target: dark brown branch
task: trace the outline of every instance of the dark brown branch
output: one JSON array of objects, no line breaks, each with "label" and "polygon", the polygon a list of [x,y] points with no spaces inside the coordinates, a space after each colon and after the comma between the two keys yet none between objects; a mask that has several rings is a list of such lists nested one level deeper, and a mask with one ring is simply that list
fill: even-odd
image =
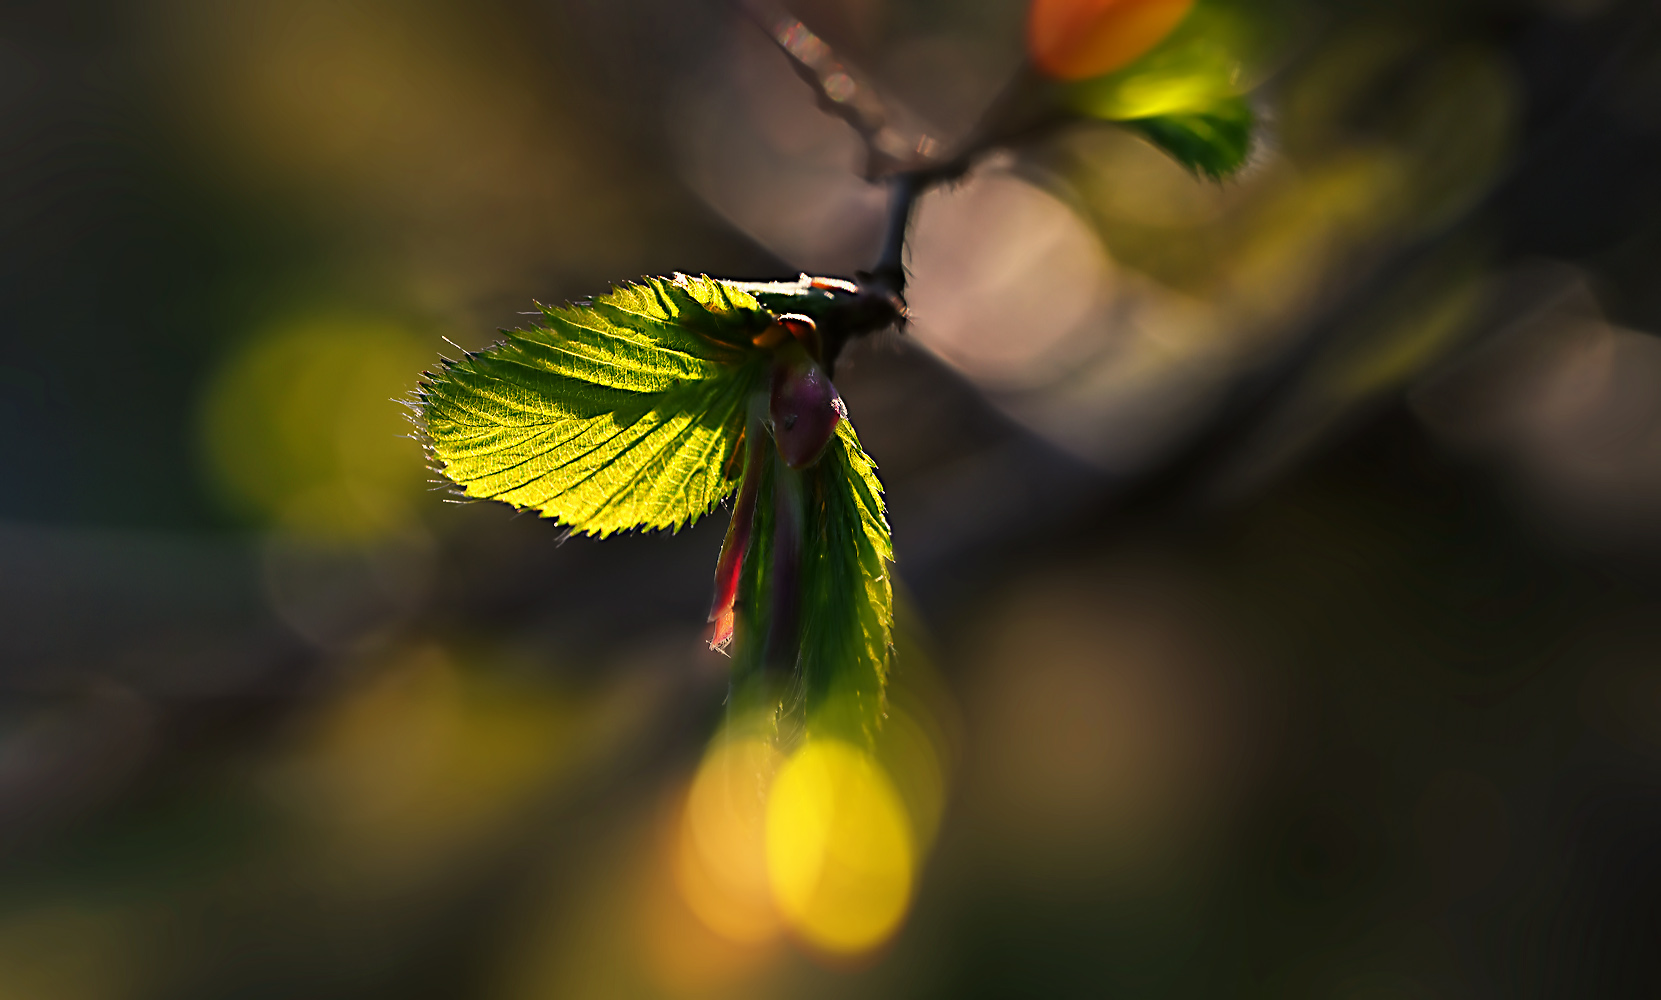
[{"label": "dark brown branch", "polygon": [[904,255],[911,217],[918,197],[926,188],[925,177],[917,172],[906,172],[889,177],[890,200],[888,221],[880,255],[870,274],[871,279],[882,284],[890,292],[903,297],[906,281]]},{"label": "dark brown branch", "polygon": [[865,177],[872,182],[885,182],[890,189],[889,216],[880,254],[871,271],[857,274],[858,291],[833,327],[824,331],[826,366],[832,366],[847,340],[905,322],[905,247],[916,201],[931,188],[961,178],[985,152],[1018,142],[1053,123],[1041,81],[1025,68],[1015,76],[962,142],[949,152],[922,132],[908,133],[896,126],[890,107],[870,84],[852,73],[830,45],[775,0],[733,0],[738,9],[768,36],[812,90],[821,109],[847,123],[860,137],[866,149]]}]

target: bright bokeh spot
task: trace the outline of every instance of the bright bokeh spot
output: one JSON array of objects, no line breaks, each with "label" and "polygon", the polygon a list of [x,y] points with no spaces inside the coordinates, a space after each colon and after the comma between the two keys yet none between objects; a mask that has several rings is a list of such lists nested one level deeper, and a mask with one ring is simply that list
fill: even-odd
[{"label": "bright bokeh spot", "polygon": [[776,936],[781,927],[769,888],[764,844],[768,794],[781,757],[770,744],[753,738],[718,742],[704,758],[687,796],[675,865],[675,877],[687,906],[707,927],[730,940],[742,943],[761,943]]},{"label": "bright bokeh spot", "polygon": [[202,439],[210,472],[230,506],[261,521],[314,535],[361,537],[382,534],[406,521],[411,500],[422,496],[426,476],[403,409],[393,401],[410,393],[417,372],[433,358],[414,333],[381,321],[320,317],[271,327],[254,337],[224,364],[209,387],[202,410]]},{"label": "bright bokeh spot", "polygon": [[1028,21],[1028,50],[1035,65],[1047,75],[1064,80],[1082,80],[1112,72],[1126,66],[1153,48],[1185,19],[1193,5],[1193,0],[1032,0]]},{"label": "bright bokeh spot", "polygon": [[809,742],[784,765],[774,782],[766,813],[766,859],[773,895],[784,918],[805,941],[828,952],[847,954],[867,950],[885,941],[898,926],[910,899],[913,868],[913,844],[905,809],[889,778],[870,756],[845,742],[826,740]]}]

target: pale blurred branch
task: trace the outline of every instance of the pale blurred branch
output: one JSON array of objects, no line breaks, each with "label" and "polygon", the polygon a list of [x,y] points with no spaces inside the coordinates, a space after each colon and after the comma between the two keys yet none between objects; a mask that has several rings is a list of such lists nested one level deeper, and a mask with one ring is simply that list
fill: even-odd
[{"label": "pale blurred branch", "polygon": [[925,134],[908,134],[895,125],[888,104],[871,84],[858,78],[839,58],[833,48],[775,0],[735,0],[740,10],[767,35],[786,57],[793,70],[813,89],[820,107],[827,113],[846,121],[863,140],[867,150],[866,175],[873,182],[926,163],[936,144]]}]

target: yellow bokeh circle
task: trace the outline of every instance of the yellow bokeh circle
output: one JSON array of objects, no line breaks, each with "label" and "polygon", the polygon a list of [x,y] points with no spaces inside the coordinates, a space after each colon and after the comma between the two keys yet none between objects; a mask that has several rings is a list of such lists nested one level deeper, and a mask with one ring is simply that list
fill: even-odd
[{"label": "yellow bokeh circle", "polygon": [[411,331],[383,321],[324,315],[272,326],[253,337],[225,360],[203,398],[201,431],[207,468],[229,507],[266,525],[331,537],[374,537],[402,527],[414,502],[430,489],[420,450],[410,439],[409,411],[394,400],[407,399],[421,369],[432,360],[431,350]]},{"label": "yellow bokeh circle", "polygon": [[912,835],[903,804],[884,770],[864,751],[838,740],[810,740],[783,765],[773,782],[766,809],[766,864],[773,897],[783,918],[804,941],[827,952],[851,955],[884,942],[898,927],[910,900],[914,864]]}]

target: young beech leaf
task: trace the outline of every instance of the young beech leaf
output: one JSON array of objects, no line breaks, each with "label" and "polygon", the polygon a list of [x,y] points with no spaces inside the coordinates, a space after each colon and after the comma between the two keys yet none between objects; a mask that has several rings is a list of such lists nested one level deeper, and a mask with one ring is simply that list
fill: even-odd
[{"label": "young beech leaf", "polygon": [[766,379],[770,359],[751,342],[774,318],[747,292],[715,279],[677,275],[620,287],[586,305],[542,309],[539,324],[507,333],[506,342],[451,362],[424,377],[419,390],[418,420],[436,468],[470,497],[500,500],[556,519],[578,532],[603,536],[632,528],[678,528],[703,516],[736,487],[735,452],[744,427],[749,396]]},{"label": "young beech leaf", "polygon": [[1249,104],[1242,98],[1236,97],[1197,111],[1144,118],[1123,122],[1125,126],[1139,133],[1192,171],[1217,180],[1225,179],[1243,167],[1250,153],[1254,116]]},{"label": "young beech leaf", "polygon": [[818,701],[818,711],[809,710],[809,726],[852,734],[856,726],[868,736],[885,713],[884,695],[893,638],[893,592],[890,570],[893,554],[881,487],[873,462],[862,450],[850,422],[842,421],[825,457],[811,471],[807,554],[803,569],[802,636],[800,666],[810,704]]},{"label": "young beech leaf", "polygon": [[[749,547],[739,590],[740,642],[735,658],[733,704],[737,710],[802,708],[808,730],[859,740],[869,738],[882,719],[893,636],[893,592],[889,569],[893,556],[881,485],[871,459],[863,452],[850,422],[843,420],[819,461],[798,474],[777,460],[762,470]],[[780,476],[801,477],[788,491],[800,494],[801,544],[800,553],[778,552]],[[795,642],[777,640],[780,620],[797,635]],[[789,651],[780,663],[780,646]],[[781,674],[789,688],[779,688]]]}]

